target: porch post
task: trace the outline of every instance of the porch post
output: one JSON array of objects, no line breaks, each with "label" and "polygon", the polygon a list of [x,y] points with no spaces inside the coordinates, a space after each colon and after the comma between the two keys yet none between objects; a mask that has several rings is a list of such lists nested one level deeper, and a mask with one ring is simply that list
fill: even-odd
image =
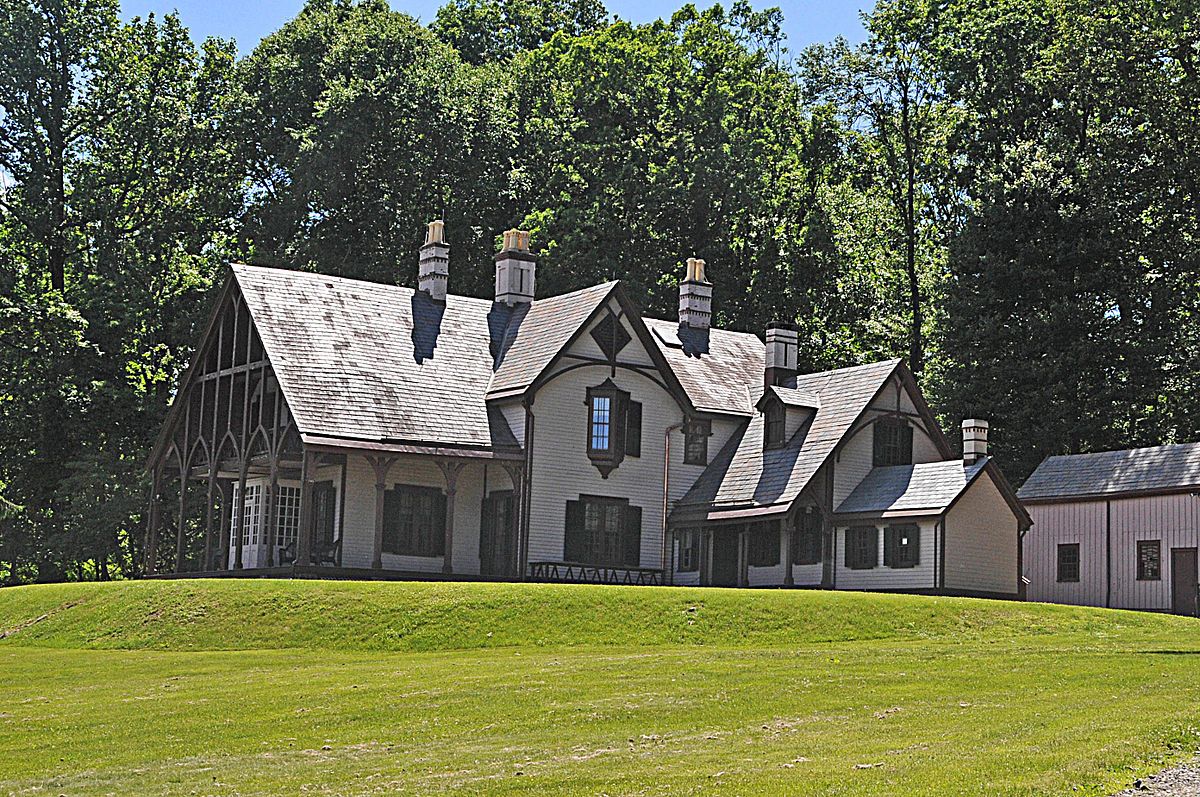
[{"label": "porch post", "polygon": [[524,500],[523,465],[514,462],[502,461],[502,465],[509,477],[513,488],[513,502],[514,516],[511,522],[513,527],[512,565],[512,575],[517,578],[523,578],[522,551],[521,539],[525,513]]},{"label": "porch post", "polygon": [[[265,510],[263,514],[264,520],[262,532],[259,538],[266,544],[266,567],[273,567],[275,563],[274,550],[276,539],[276,510],[278,487],[278,472],[274,458],[272,455],[270,478],[267,489]],[[298,533],[297,552],[299,548],[299,535]]]},{"label": "porch post", "polygon": [[458,477],[465,466],[465,463],[438,460],[437,463],[445,478],[447,503],[444,535],[445,533],[443,564],[443,572],[449,574],[453,572],[454,513],[456,494],[456,486]]},{"label": "porch post", "polygon": [[179,573],[183,571],[184,540],[187,515],[187,491],[189,478],[188,466],[184,465],[181,471],[179,483],[178,515],[174,572]]},{"label": "porch post", "polygon": [[221,495],[219,529],[217,552],[217,561],[212,564],[215,570],[230,570],[230,533],[233,508],[232,503],[232,483],[227,481],[219,485]]},{"label": "porch post", "polygon": [[216,465],[211,454],[210,456],[210,465],[207,480],[205,515],[204,550],[201,570],[206,571],[212,569],[212,541],[214,526],[214,509],[217,488]]},{"label": "porch post", "polygon": [[[312,473],[311,454],[305,445],[302,456],[299,519],[295,565],[311,565],[312,487],[311,483]],[[272,482],[278,479],[273,467]]]},{"label": "porch post", "polygon": [[785,555],[785,575],[784,582],[785,586],[794,586],[793,562],[794,558],[793,545],[793,531],[795,520],[790,523],[786,514],[780,524],[780,526],[785,537],[784,543]]},{"label": "porch post", "polygon": [[738,587],[749,586],[748,581],[748,537],[744,524],[738,532],[738,552],[739,557],[738,566]]},{"label": "porch post", "polygon": [[248,464],[244,459],[240,464],[239,471],[238,494],[233,521],[236,526],[237,532],[233,569],[243,569],[243,552],[246,535],[246,519],[245,515],[247,470]]},{"label": "porch post", "polygon": [[157,565],[157,542],[161,513],[161,466],[156,466],[153,471],[147,524],[146,539],[144,551],[144,572],[148,575],[155,574]]},{"label": "porch post", "polygon": [[376,487],[372,568],[377,570],[382,569],[382,553],[385,499],[387,474],[395,458],[366,456],[366,459],[373,469],[376,477]]}]

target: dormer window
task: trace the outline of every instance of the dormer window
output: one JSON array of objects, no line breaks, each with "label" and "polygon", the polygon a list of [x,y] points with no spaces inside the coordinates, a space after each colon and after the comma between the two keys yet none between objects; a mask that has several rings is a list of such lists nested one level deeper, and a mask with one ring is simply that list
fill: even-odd
[{"label": "dormer window", "polygon": [[765,425],[764,436],[764,444],[766,448],[779,448],[785,443],[785,410],[783,404],[777,400],[771,400],[764,409],[764,421]]},{"label": "dormer window", "polygon": [[876,467],[906,465],[911,465],[913,461],[913,427],[901,418],[881,418],[874,423],[873,464]]},{"label": "dormer window", "polygon": [[622,390],[610,378],[600,385],[587,389],[588,435],[587,448],[588,456],[605,478],[627,457],[640,457],[642,405],[630,399],[630,394]]}]

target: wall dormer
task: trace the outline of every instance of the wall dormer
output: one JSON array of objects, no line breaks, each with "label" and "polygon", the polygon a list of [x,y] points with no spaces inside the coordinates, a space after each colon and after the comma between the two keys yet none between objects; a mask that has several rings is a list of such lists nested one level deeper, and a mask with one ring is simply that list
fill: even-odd
[{"label": "wall dormer", "polygon": [[818,396],[793,388],[771,386],[766,389],[756,408],[764,415],[764,448],[769,449],[783,446],[804,426],[810,422],[820,407],[820,400]]}]

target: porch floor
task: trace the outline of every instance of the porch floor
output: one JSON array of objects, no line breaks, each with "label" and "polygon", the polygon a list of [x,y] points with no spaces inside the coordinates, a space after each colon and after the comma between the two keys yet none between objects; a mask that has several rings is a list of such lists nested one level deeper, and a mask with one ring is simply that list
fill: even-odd
[{"label": "porch floor", "polygon": [[357,580],[402,581],[460,581],[495,582],[514,581],[518,579],[495,576],[472,574],[395,570],[317,565],[284,565],[280,566],[247,568],[231,570],[197,571],[173,573],[158,573],[144,577],[152,579],[232,578],[249,578]]}]

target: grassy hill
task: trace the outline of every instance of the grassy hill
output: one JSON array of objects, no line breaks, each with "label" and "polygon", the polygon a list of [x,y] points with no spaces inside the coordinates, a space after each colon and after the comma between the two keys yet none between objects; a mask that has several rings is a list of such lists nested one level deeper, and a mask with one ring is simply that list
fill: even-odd
[{"label": "grassy hill", "polygon": [[1185,618],[1033,604],[843,593],[490,584],[426,584],[217,580],[33,586],[0,591],[0,794],[347,794],[464,792],[494,794],[1106,794],[1200,746],[1200,624]]}]

